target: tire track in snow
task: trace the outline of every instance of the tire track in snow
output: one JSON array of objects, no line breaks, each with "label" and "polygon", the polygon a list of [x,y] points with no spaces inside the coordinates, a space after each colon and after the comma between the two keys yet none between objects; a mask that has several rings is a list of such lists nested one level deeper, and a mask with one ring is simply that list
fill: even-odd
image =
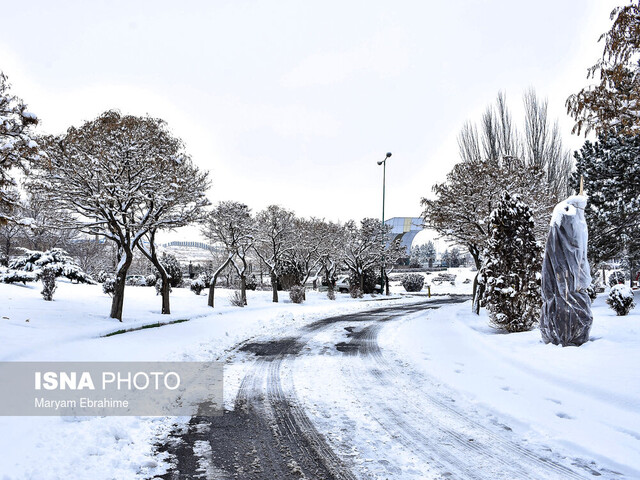
[{"label": "tire track in snow", "polygon": [[[354,361],[343,363],[342,372],[353,379],[350,383],[356,397],[364,403],[369,412],[381,426],[411,451],[419,452],[426,463],[436,463],[444,476],[454,475],[454,478],[475,480],[490,479],[584,479],[583,475],[551,459],[540,456],[510,439],[502,432],[498,434],[485,426],[469,418],[465,413],[454,407],[455,403],[431,389],[417,388],[414,380],[416,373],[410,379],[406,373],[384,357],[377,341],[382,325],[379,321],[352,332],[348,348],[342,350]],[[372,384],[381,387],[375,391],[390,395],[387,399],[378,397],[375,402],[367,400],[372,398]],[[404,401],[400,410],[395,399],[400,391],[404,396]],[[436,383],[422,376],[422,380],[434,387]]]}]

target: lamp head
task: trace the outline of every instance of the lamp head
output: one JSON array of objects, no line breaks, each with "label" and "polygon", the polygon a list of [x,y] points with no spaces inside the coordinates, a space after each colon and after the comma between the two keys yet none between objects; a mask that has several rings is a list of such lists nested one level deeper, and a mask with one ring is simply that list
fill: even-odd
[{"label": "lamp head", "polygon": [[377,162],[378,165],[382,165],[385,161],[387,159],[378,161]]},{"label": "lamp head", "polygon": [[387,152],[386,154],[386,158],[388,158],[392,156],[392,153],[391,152]]}]

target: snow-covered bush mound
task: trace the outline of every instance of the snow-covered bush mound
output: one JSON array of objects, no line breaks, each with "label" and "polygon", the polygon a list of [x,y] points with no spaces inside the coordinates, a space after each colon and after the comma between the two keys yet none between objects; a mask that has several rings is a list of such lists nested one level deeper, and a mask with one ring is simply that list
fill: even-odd
[{"label": "snow-covered bush mound", "polygon": [[103,293],[104,293],[112,297],[115,291],[115,278],[113,277],[106,277],[102,283],[103,283],[102,287]]},{"label": "snow-covered bush mound", "polygon": [[455,285],[455,281],[457,275],[444,272],[441,272],[433,278],[432,282],[437,285],[439,285],[445,282],[449,282],[451,285]]},{"label": "snow-covered bush mound", "polygon": [[301,286],[296,285],[290,288],[289,295],[292,302],[298,304],[302,303],[304,301],[305,293],[305,288]]},{"label": "snow-covered bush mound", "polygon": [[254,274],[246,278],[245,286],[247,290],[250,290],[255,291],[258,285],[257,279]]},{"label": "snow-covered bush mound", "polygon": [[0,269],[0,282],[9,284],[14,283],[21,283],[25,284],[36,280],[36,274],[32,272],[29,272],[21,270],[7,269]]},{"label": "snow-covered bush mound", "polygon": [[78,283],[96,284],[94,280],[82,270],[64,250],[57,248],[43,252],[24,249],[23,255],[13,261],[9,265],[10,269],[34,273],[36,280],[40,279],[41,272],[47,266],[56,277],[62,276]]},{"label": "snow-covered bush mound", "polygon": [[627,285],[621,284],[617,284],[612,287],[607,300],[607,304],[615,311],[618,316],[624,316],[628,314],[631,309],[635,307],[633,291]]},{"label": "snow-covered bush mound", "polygon": [[421,291],[424,285],[424,278],[422,275],[413,273],[414,274],[409,274],[402,276],[401,283],[407,292],[417,292]]},{"label": "snow-covered bush mound", "polygon": [[200,276],[192,280],[190,287],[190,290],[194,292],[196,295],[200,295],[203,289],[204,291],[205,287],[205,283],[204,279]]},{"label": "snow-covered bush mound", "polygon": [[623,284],[625,281],[625,276],[623,272],[619,270],[618,270],[611,272],[608,279],[608,283],[611,288],[615,285],[619,284]]}]

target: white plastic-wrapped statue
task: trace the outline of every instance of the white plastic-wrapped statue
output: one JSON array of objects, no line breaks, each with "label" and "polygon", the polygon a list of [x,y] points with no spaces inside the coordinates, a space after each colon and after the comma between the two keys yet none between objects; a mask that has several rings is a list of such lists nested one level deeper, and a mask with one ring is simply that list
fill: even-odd
[{"label": "white plastic-wrapped statue", "polygon": [[587,255],[588,232],[584,214],[587,198],[582,195],[575,195],[558,204],[554,209],[551,226],[546,245],[542,269],[542,310],[540,320],[540,329],[544,343],[579,346],[588,341],[592,323],[591,302],[586,290],[591,285],[591,278]]}]

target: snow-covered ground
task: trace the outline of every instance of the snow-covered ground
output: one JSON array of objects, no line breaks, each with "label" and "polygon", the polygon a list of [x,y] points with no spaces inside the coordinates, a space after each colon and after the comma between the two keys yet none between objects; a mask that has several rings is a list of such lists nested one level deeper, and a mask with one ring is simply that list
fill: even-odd
[{"label": "snow-covered ground", "polygon": [[[355,300],[346,295],[337,295],[337,301],[329,301],[324,293],[308,292],[306,302],[301,305],[290,303],[287,292],[280,292],[280,304],[271,303],[271,291],[248,292],[248,306],[244,308],[232,307],[229,302],[230,290],[216,289],[216,309],[208,308],[205,293],[198,297],[187,289],[174,289],[171,299],[172,315],[160,315],[160,297],[155,296],[155,289],[147,287],[126,287],[123,323],[108,318],[111,299],[102,293],[101,286],[78,285],[60,281],[53,302],[45,302],[40,295],[41,284],[13,285],[0,284],[0,361],[215,361],[237,342],[260,335],[277,335],[286,329],[339,313],[355,312],[380,305],[381,296]],[[161,437],[176,423],[185,422],[188,418],[132,417],[0,417],[0,431],[5,432],[0,439],[0,479],[102,479],[144,477],[163,472],[162,464],[156,469],[158,457],[154,457],[152,446],[154,439]],[[225,370],[225,402],[232,402],[242,372],[242,365]],[[108,333],[155,323],[189,318],[188,322],[103,337]],[[388,302],[412,302],[410,297],[396,297]]]},{"label": "snow-covered ground", "polygon": [[499,334],[489,326],[485,311],[479,316],[471,314],[469,303],[447,307],[429,314],[419,314],[385,326],[379,336],[383,352],[391,354],[399,361],[460,393],[460,399],[485,411],[491,412],[519,436],[537,444],[547,445],[555,451],[566,452],[588,458],[626,474],[626,478],[640,478],[640,308],[631,311],[628,316],[619,317],[605,304],[606,294],[600,294],[593,305],[594,321],[589,342],[580,347],[561,347],[542,343],[539,330],[514,334]]},{"label": "snow-covered ground", "polygon": [[[469,303],[416,313],[402,320],[385,323],[378,336],[382,350],[392,363],[434,379],[471,411],[487,412],[519,437],[538,445],[547,445],[555,452],[568,452],[625,474],[625,478],[640,478],[640,307],[626,317],[617,317],[605,304],[606,294],[601,294],[594,304],[595,319],[590,342],[582,346],[563,348],[541,343],[539,330],[503,336],[489,327],[486,315],[472,316]],[[291,304],[286,292],[281,292],[281,304],[272,304],[270,291],[248,292],[248,308],[230,307],[229,290],[216,289],[216,309],[207,308],[205,294],[197,297],[187,289],[173,289],[171,316],[160,315],[160,299],[150,287],[126,287],[123,324],[108,318],[110,298],[102,293],[100,286],[74,285],[60,281],[54,302],[45,302],[39,294],[41,285],[0,285],[0,361],[147,361],[214,360],[224,358],[234,345],[249,338],[284,335],[297,327],[324,317],[424,299],[425,290],[417,297],[398,295],[404,291],[397,281],[392,284],[393,300],[378,296],[355,300],[343,294],[333,303],[323,293],[309,292],[304,305]],[[153,451],[153,443],[162,439],[170,429],[189,420],[185,417],[0,417],[0,480],[148,478],[164,472],[163,455]],[[333,407],[313,405],[321,374],[303,381],[295,374],[297,392],[321,431],[323,417],[327,423],[338,421],[338,413],[369,421],[370,442],[359,446],[361,458],[375,459],[376,452],[394,453],[383,441],[385,433],[361,412],[350,412],[346,391],[329,392]],[[225,404],[230,408],[242,377],[254,359],[249,355],[238,355],[225,370]],[[473,271],[457,269],[456,284],[431,285],[433,294],[470,293]],[[184,319],[188,322],[103,337],[107,333],[157,322]],[[332,344],[345,340],[344,331],[326,340]],[[372,460],[367,466],[371,472],[375,463],[382,473],[386,467]],[[327,355],[326,362],[339,361],[337,356]],[[346,440],[329,438],[332,446]],[[304,360],[296,370],[304,371]],[[422,478],[416,469],[413,478]]]}]

